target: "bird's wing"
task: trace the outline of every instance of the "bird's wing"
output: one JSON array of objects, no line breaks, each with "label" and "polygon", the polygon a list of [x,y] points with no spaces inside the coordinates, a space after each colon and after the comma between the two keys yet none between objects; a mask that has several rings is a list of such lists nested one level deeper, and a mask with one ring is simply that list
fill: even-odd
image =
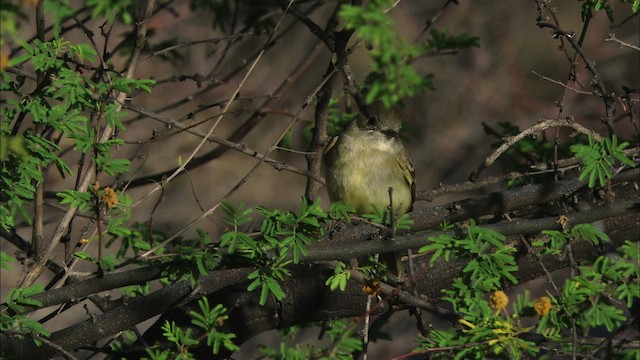
[{"label": "bird's wing", "polygon": [[409,211],[412,211],[415,199],[416,193],[415,170],[410,156],[407,150],[403,149],[398,158],[398,164],[402,170],[407,183],[410,187],[411,191],[411,202]]},{"label": "bird's wing", "polygon": [[323,155],[325,157],[325,161],[331,161],[332,159],[331,153],[339,138],[339,136],[333,136],[329,141],[324,150]]}]

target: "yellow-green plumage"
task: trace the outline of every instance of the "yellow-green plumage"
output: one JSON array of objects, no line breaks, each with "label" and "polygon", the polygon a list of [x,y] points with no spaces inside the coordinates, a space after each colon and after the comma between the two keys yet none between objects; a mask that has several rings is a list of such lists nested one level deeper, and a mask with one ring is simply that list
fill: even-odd
[{"label": "yellow-green plumage", "polygon": [[413,165],[407,151],[402,144],[397,135],[401,125],[401,120],[397,113],[374,107],[373,119],[366,119],[362,115],[348,126],[346,130],[335,140],[326,151],[325,160],[327,167],[327,186],[332,201],[341,201],[354,207],[358,213],[372,213],[372,204],[379,208],[386,208],[389,204],[389,187],[393,187],[393,210],[396,215],[405,213],[411,210],[414,197],[415,186]]},{"label": "yellow-green plumage", "polygon": [[[360,116],[348,126],[346,130],[329,144],[325,153],[327,187],[332,201],[341,201],[354,207],[358,214],[373,213],[372,204],[379,209],[385,209],[390,205],[389,187],[393,189],[392,194],[394,219],[412,209],[415,193],[414,169],[409,154],[397,136],[401,126],[401,120],[398,114],[378,106],[373,106],[371,117]],[[399,254],[388,254],[382,258],[394,275],[402,281],[404,274]]]}]

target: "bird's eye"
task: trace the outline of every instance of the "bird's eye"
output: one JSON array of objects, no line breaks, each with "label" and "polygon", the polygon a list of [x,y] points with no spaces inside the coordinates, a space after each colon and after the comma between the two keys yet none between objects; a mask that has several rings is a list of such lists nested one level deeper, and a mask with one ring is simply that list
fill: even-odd
[{"label": "bird's eye", "polygon": [[372,115],[367,118],[367,126],[370,127],[374,127],[374,126],[376,122],[376,117],[373,115]]}]

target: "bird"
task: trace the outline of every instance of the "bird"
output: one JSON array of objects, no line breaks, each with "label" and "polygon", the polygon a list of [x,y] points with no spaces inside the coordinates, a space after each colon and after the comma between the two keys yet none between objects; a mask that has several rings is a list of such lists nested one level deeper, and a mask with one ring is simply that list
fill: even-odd
[{"label": "bird", "polygon": [[[412,210],[415,197],[415,170],[409,153],[399,138],[399,132],[402,125],[402,119],[397,109],[387,109],[380,103],[375,103],[368,108],[368,114],[360,113],[341,134],[330,141],[325,150],[324,159],[326,166],[326,179],[329,196],[332,202],[341,201],[353,207],[358,214],[372,213],[374,208],[383,209],[392,205],[393,220]],[[405,277],[399,253],[394,254],[381,254],[381,262],[386,264],[390,272],[401,281]],[[392,188],[391,195],[388,188]]]}]

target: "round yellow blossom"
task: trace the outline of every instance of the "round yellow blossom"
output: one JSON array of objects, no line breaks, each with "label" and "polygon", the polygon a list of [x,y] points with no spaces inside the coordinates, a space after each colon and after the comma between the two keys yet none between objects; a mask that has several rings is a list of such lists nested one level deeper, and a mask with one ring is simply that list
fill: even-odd
[{"label": "round yellow blossom", "polygon": [[118,199],[117,194],[112,188],[108,187],[106,187],[103,191],[103,193],[101,197],[101,202],[107,206],[107,208],[111,208],[115,207],[118,203]]},{"label": "round yellow blossom", "polygon": [[491,308],[497,311],[499,311],[505,309],[508,304],[509,300],[507,295],[502,291],[498,290],[493,293],[490,297],[489,301]]},{"label": "round yellow blossom", "polygon": [[376,296],[381,293],[382,290],[379,281],[376,279],[367,279],[369,280],[365,280],[362,290],[369,295],[374,296]]},{"label": "round yellow blossom", "polygon": [[534,309],[538,316],[542,316],[547,315],[552,307],[551,299],[548,297],[544,296],[537,299],[534,303]]}]

